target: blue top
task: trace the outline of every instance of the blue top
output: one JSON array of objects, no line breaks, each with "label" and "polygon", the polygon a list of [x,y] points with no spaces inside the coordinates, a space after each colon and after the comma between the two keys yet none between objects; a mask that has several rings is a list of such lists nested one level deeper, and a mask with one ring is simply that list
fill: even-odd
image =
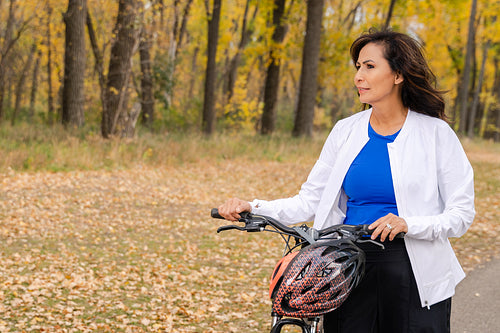
[{"label": "blue top", "polygon": [[398,215],[393,184],[387,144],[393,142],[399,133],[399,131],[394,134],[387,136],[378,135],[369,124],[368,130],[369,140],[352,163],[344,179],[343,188],[348,198],[346,216],[344,223],[353,225],[362,224],[370,224],[379,218],[391,213]]}]

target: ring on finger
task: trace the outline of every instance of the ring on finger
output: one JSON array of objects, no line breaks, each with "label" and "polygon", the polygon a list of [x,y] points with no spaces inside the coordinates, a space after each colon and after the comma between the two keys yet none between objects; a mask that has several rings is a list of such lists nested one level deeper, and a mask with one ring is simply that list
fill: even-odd
[{"label": "ring on finger", "polygon": [[386,227],[390,230],[392,230],[393,227],[388,223],[387,222]]}]

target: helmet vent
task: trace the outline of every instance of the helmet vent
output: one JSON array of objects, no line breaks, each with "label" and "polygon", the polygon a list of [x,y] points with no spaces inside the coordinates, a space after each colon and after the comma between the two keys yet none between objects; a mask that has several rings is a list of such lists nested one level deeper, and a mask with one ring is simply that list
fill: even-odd
[{"label": "helmet vent", "polygon": [[308,264],[304,266],[304,267],[299,273],[296,278],[297,281],[299,281],[306,277],[310,267],[310,264]]},{"label": "helmet vent", "polygon": [[330,287],[330,286],[329,282],[328,284],[326,284],[317,291],[317,294],[321,294],[326,292],[329,291]]},{"label": "helmet vent", "polygon": [[308,292],[312,289],[313,289],[313,286],[308,286],[306,287],[302,290],[302,294],[304,294]]},{"label": "helmet vent", "polygon": [[345,277],[349,277],[350,276],[354,273],[355,265],[351,265],[353,264],[350,265],[345,269],[344,274]]},{"label": "helmet vent", "polygon": [[342,290],[338,289],[340,290],[337,290],[334,294],[329,297],[329,300],[333,300],[337,298],[341,294]]},{"label": "helmet vent", "polygon": [[330,245],[329,246],[328,245],[322,253],[322,256],[325,256],[333,252],[335,252],[339,250],[340,249],[336,246]]},{"label": "helmet vent", "polygon": [[341,264],[347,261],[348,259],[349,261],[350,256],[346,253],[345,252],[341,252],[339,257],[335,259],[335,262]]},{"label": "helmet vent", "polygon": [[325,277],[329,275],[338,268],[338,264],[334,261],[333,261],[329,263],[316,275],[319,277]]}]

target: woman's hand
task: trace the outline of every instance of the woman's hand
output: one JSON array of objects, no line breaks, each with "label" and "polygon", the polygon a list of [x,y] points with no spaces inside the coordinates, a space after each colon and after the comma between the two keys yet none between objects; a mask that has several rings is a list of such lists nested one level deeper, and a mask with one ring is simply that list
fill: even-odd
[{"label": "woman's hand", "polygon": [[408,230],[408,225],[404,219],[391,213],[378,219],[369,226],[370,230],[374,229],[371,238],[376,239],[380,234],[380,241],[384,242],[387,237],[389,237],[389,240],[392,241],[396,235],[402,232],[407,234]]},{"label": "woman's hand", "polygon": [[232,198],[227,200],[224,204],[218,207],[218,211],[221,216],[228,220],[233,221],[237,221],[241,217],[240,214],[242,212],[251,212],[251,206],[249,202],[236,198]]}]

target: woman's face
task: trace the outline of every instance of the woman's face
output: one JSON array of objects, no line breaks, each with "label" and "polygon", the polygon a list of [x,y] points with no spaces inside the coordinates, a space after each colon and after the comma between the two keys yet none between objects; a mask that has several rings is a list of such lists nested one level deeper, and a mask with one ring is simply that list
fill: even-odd
[{"label": "woman's face", "polygon": [[383,105],[387,103],[401,102],[401,95],[399,85],[403,80],[401,76],[392,71],[388,62],[384,56],[384,46],[373,43],[369,43],[361,49],[356,65],[357,72],[354,77],[354,81],[359,93],[360,102],[374,106]]}]

